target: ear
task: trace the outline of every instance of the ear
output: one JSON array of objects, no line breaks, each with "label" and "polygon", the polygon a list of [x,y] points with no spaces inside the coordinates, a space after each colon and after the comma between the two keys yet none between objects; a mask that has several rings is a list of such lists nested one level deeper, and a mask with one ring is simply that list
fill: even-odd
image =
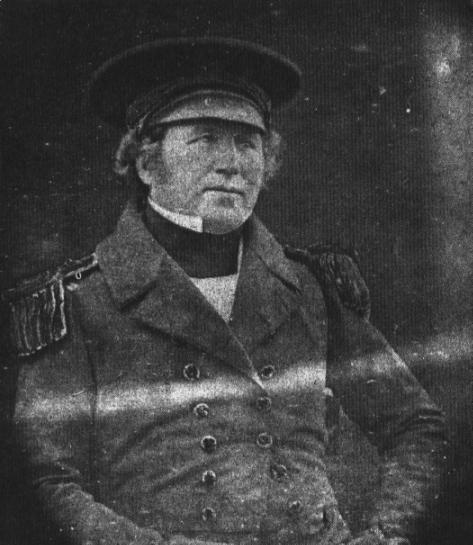
[{"label": "ear", "polygon": [[152,175],[148,169],[145,166],[144,156],[143,153],[140,153],[136,160],[136,171],[141,181],[146,185],[151,187],[152,183]]}]

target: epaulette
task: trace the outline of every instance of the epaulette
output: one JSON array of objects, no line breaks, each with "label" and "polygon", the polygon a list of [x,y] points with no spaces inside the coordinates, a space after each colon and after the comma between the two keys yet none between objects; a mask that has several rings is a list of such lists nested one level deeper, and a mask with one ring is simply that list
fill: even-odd
[{"label": "epaulette", "polygon": [[69,260],[55,271],[46,271],[28,279],[22,281],[15,287],[7,290],[1,294],[1,301],[8,306],[8,313],[10,338],[14,348],[19,356],[30,356],[51,344],[65,337],[68,331],[67,316],[65,306],[65,287],[78,282],[99,267],[95,253],[77,260]]},{"label": "epaulette", "polygon": [[354,252],[349,253],[335,246],[323,245],[313,245],[303,249],[286,246],[285,251],[286,256],[307,266],[316,277],[324,290],[329,286],[335,286],[340,299],[344,306],[354,311],[363,318],[368,319],[370,314],[370,297],[368,288],[358,268],[358,255]]}]

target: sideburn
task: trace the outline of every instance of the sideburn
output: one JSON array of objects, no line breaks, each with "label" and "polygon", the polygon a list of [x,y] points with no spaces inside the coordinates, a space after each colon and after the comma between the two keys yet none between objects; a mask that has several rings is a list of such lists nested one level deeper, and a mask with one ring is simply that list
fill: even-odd
[{"label": "sideburn", "polygon": [[127,181],[127,185],[130,191],[130,195],[133,195],[136,207],[139,212],[143,212],[145,210],[150,188],[144,183],[139,176],[135,166],[129,168],[126,177]]},{"label": "sideburn", "polygon": [[[136,200],[139,211],[144,209],[148,198],[150,194],[152,185],[150,181],[151,177],[155,185],[165,185],[168,178],[167,175],[166,167],[162,159],[161,150],[161,141],[152,145],[144,145],[132,171],[134,180]],[[142,178],[145,173],[148,180],[146,181]]]}]

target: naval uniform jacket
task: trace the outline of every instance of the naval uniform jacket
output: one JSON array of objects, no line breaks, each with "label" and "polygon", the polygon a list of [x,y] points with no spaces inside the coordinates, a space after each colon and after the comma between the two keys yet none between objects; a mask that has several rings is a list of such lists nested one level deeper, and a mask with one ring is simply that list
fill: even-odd
[{"label": "naval uniform jacket", "polygon": [[230,322],[226,324],[186,275],[150,235],[137,211],[128,205],[114,233],[97,246],[98,270],[66,290],[69,335],[24,361],[20,371],[15,417],[18,438],[42,507],[69,542],[82,545],[159,544],[177,535],[230,543],[345,543],[350,534],[340,514],[323,462],[327,434],[325,426],[325,390],[328,384],[385,457],[381,491],[371,522],[389,535],[412,536],[435,491],[443,433],[442,415],[373,325],[344,306],[334,289],[326,294],[307,267],[287,258],[279,244],[256,218],[251,218]]}]

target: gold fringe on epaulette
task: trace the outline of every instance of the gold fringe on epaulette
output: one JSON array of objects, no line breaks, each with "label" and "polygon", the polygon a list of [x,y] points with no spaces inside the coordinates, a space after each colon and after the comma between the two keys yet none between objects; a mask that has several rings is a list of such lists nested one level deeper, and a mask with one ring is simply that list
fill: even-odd
[{"label": "gold fringe on epaulette", "polygon": [[363,279],[353,258],[339,250],[333,251],[326,244],[321,246],[311,246],[306,249],[293,248],[288,245],[285,249],[286,255],[290,258],[307,265],[314,274],[322,286],[335,286],[340,299],[344,306],[356,312],[364,319],[369,319],[370,313],[370,300],[369,291]]},{"label": "gold fringe on epaulette", "polygon": [[64,287],[63,278],[53,278],[43,288],[31,294],[27,294],[16,300],[9,302],[10,310],[10,332],[12,341],[17,350],[19,356],[29,356],[53,342],[62,339],[67,333],[67,328],[64,304]]}]

